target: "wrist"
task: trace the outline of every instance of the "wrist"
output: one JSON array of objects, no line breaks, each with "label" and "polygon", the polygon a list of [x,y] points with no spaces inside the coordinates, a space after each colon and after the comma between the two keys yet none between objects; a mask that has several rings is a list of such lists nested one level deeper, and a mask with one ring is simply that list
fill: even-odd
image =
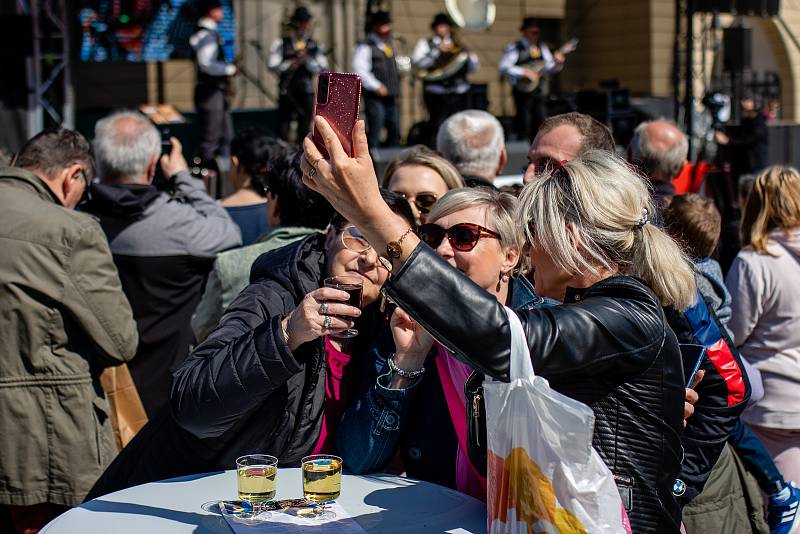
[{"label": "wrist", "polygon": [[[416,368],[404,368],[396,361],[395,354],[392,354],[388,360],[389,367],[393,374],[405,379],[412,380],[420,377],[425,373],[424,361],[418,362]],[[404,364],[410,363],[407,360],[402,362]]]}]

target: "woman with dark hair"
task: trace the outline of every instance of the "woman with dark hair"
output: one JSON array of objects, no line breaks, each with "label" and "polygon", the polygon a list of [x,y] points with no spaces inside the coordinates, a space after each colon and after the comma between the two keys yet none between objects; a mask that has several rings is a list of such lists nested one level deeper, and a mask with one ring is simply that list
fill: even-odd
[{"label": "woman with dark hair", "polygon": [[271,172],[271,162],[278,155],[287,151],[289,147],[286,143],[269,135],[261,129],[251,128],[242,131],[236,135],[231,146],[231,169],[229,177],[234,188],[234,192],[222,200],[221,204],[241,230],[243,247],[249,245],[270,228],[267,219],[267,194],[269,177]]},{"label": "woman with dark hair", "polygon": [[[181,475],[233,468],[236,457],[256,451],[277,457],[280,465],[297,465],[303,456],[316,452],[334,452],[334,435],[352,388],[356,386],[361,360],[373,345],[384,321],[379,304],[380,290],[389,273],[363,235],[343,217],[335,215],[325,233],[314,233],[299,241],[262,255],[252,267],[251,282],[230,305],[216,328],[173,373],[170,406],[154,417],[122,452],[90,492],[90,498],[130,486]],[[326,278],[341,275],[359,278],[363,284],[361,309],[346,305],[348,293],[323,285]],[[399,195],[382,190],[380,196],[399,223],[414,228],[414,219],[407,201]],[[360,334],[351,340],[338,339],[331,335],[354,326]]]}]

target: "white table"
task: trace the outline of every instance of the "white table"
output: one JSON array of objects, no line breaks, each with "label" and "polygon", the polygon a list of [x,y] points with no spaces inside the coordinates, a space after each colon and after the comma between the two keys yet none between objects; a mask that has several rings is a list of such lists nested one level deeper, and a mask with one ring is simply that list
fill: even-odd
[{"label": "white table", "polygon": [[[171,479],[147,484],[112,493],[88,502],[61,515],[40,531],[44,534],[84,534],[88,533],[131,534],[183,533],[204,534],[228,534],[232,532],[221,516],[205,511],[202,504],[228,499],[236,499],[236,472],[232,470]],[[338,501],[367,532],[392,533],[425,532],[476,533],[486,531],[486,504],[464,494],[433,484],[390,475],[355,476],[344,474],[342,482],[342,493]],[[277,498],[302,498],[301,469],[279,469],[277,483]]]}]

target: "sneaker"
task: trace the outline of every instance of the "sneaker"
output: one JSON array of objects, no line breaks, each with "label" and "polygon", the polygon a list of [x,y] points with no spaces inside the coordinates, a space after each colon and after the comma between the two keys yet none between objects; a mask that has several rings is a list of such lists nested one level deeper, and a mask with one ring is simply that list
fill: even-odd
[{"label": "sneaker", "polygon": [[796,534],[800,533],[800,491],[792,482],[789,486],[791,494],[786,500],[779,501],[773,497],[770,497],[767,510],[768,523],[770,530],[770,534]]}]

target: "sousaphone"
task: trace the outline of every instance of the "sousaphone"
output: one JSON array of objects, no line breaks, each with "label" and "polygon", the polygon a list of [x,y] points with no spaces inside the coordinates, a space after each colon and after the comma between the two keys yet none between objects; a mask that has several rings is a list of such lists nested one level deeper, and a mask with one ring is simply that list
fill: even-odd
[{"label": "sousaphone", "polygon": [[492,0],[445,0],[446,9],[453,20],[459,27],[469,30],[483,30],[491,26],[495,20],[496,10],[496,6]]}]

